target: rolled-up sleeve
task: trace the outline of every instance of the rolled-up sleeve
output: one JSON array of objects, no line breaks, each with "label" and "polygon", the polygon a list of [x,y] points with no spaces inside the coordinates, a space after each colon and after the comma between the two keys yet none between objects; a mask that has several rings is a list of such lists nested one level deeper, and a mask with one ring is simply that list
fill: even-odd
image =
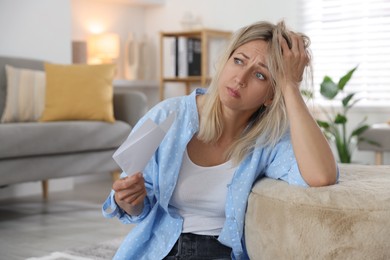
[{"label": "rolled-up sleeve", "polygon": [[265,170],[265,176],[275,179],[279,179],[287,182],[290,184],[297,185],[305,187],[309,187],[309,186],[302,177],[295,157],[291,141],[289,132],[287,132],[281,139],[273,148],[269,148],[269,155],[266,169]]}]

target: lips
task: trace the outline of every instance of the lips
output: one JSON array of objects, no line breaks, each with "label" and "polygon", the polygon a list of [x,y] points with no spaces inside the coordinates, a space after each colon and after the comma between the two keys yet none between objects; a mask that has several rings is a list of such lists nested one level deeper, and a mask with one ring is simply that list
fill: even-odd
[{"label": "lips", "polygon": [[229,87],[227,87],[227,91],[230,96],[236,98],[240,98],[241,96],[239,92],[239,91],[233,89]]}]

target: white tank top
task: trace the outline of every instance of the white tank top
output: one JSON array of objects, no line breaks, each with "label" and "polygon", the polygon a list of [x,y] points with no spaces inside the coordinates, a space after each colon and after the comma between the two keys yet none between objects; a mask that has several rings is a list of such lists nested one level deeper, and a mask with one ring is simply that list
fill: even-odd
[{"label": "white tank top", "polygon": [[198,166],[191,161],[186,150],[184,154],[182,165],[179,174],[177,183],[171,199],[170,204],[184,218],[183,228],[182,233],[193,233],[203,235],[219,235],[223,226],[225,219],[225,205],[227,193],[227,185],[230,183],[236,168],[232,166],[231,160],[218,166],[206,167]]}]

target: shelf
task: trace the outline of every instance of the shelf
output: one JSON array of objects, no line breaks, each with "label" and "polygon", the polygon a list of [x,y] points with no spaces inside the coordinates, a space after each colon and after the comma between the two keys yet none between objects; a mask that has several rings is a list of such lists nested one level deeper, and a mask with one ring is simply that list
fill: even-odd
[{"label": "shelf", "polygon": [[191,76],[189,77],[184,77],[186,78],[181,77],[167,78],[166,78],[161,79],[165,82],[197,82],[201,81],[201,76]]},{"label": "shelf", "polygon": [[210,37],[224,37],[228,38],[231,36],[231,32],[212,29],[209,29],[205,28],[207,29],[203,29],[188,31],[166,32],[162,32],[162,35],[165,37],[177,37],[181,36],[188,37],[194,37],[201,38],[202,34],[206,35]]},{"label": "shelf", "polygon": [[159,6],[164,4],[165,2],[165,0],[94,0],[98,2],[103,2],[121,4],[125,4],[131,6],[148,7],[155,6]]},{"label": "shelf", "polygon": [[[165,84],[170,82],[183,83],[186,88],[186,94],[190,94],[191,84],[198,83],[204,88],[209,82],[211,78],[209,69],[210,65],[210,60],[214,61],[212,54],[217,53],[216,48],[211,48],[212,40],[220,39],[225,43],[231,36],[231,32],[227,31],[205,28],[203,29],[187,31],[165,32],[160,32],[160,100],[164,99]],[[170,69],[168,73],[164,74],[165,70],[164,66],[164,51],[166,50],[164,44],[164,39],[170,37],[174,37],[178,39],[179,37],[200,39],[201,50],[200,51],[200,76],[178,77],[172,77],[175,73],[172,69],[175,65],[169,67]],[[177,63],[179,59],[176,51],[176,55],[173,59],[174,62],[175,58]],[[218,52],[222,48],[217,48]],[[172,60],[171,56],[167,56],[171,58],[168,61]],[[176,41],[176,49],[177,47],[177,39]],[[176,68],[176,76],[178,73]],[[168,50],[172,50],[169,47]]]}]

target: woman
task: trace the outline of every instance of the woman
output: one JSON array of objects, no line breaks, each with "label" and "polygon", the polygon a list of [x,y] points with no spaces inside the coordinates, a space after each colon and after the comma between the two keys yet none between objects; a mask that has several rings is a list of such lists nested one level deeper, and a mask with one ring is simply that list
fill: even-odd
[{"label": "woman", "polygon": [[[245,248],[244,221],[247,199],[253,184],[258,178],[265,176],[304,186],[320,186],[334,184],[337,179],[337,167],[330,147],[307,108],[299,90],[305,68],[310,68],[310,58],[308,50],[309,40],[306,36],[287,30],[283,22],[275,25],[267,22],[258,22],[239,30],[232,39],[208,89],[198,89],[188,96],[168,99],[157,105],[141,119],[136,128],[148,118],[160,123],[172,112],[176,113],[175,121],[143,172],[127,177],[124,172],[121,179],[113,183],[113,190],[103,206],[104,214],[108,217],[117,216],[123,223],[137,223],[116,253],[116,259],[248,259]],[[110,206],[112,213],[104,212]]]}]

